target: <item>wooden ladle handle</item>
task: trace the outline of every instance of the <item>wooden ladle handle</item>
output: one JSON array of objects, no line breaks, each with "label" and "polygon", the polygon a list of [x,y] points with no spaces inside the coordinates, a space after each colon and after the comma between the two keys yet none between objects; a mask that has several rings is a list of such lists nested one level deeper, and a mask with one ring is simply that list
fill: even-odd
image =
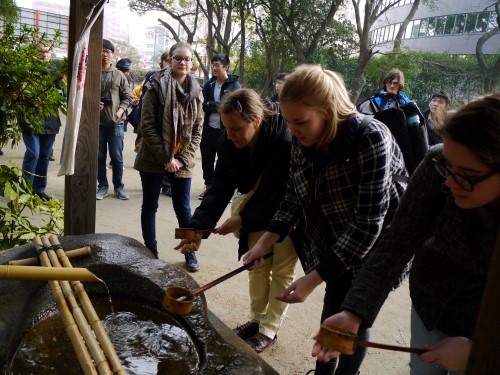
[{"label": "wooden ladle handle", "polygon": [[[192,290],[192,295],[195,296],[216,285],[236,275],[245,270],[249,269],[252,265],[251,263],[242,266],[232,271],[227,274],[220,277],[193,291]],[[271,252],[263,256],[264,260],[272,256],[274,254]]]},{"label": "wooden ladle handle", "polygon": [[395,351],[405,352],[417,354],[421,354],[427,351],[426,349],[419,348],[407,347],[392,345],[378,343],[366,341],[357,341],[356,344],[361,347],[367,347],[376,348]]}]

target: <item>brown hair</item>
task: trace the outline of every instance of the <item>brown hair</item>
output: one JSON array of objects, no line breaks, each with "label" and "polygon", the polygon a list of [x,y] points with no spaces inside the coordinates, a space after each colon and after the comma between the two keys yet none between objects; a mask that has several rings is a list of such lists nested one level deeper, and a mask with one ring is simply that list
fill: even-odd
[{"label": "brown hair", "polygon": [[446,121],[443,129],[445,138],[449,138],[467,147],[480,158],[481,162],[500,172],[500,93],[496,93],[491,95],[480,98],[462,107],[458,110]]},{"label": "brown hair", "polygon": [[280,102],[300,102],[307,106],[313,107],[324,116],[326,127],[318,143],[318,147],[331,143],[336,136],[339,124],[343,121],[355,115],[356,111],[355,106],[350,99],[343,79],[339,73],[324,69],[318,65],[310,65],[304,64],[295,68],[291,74],[287,75],[280,94]]},{"label": "brown hair", "polygon": [[405,80],[404,75],[402,71],[398,69],[392,69],[388,72],[387,72],[383,79],[383,80],[382,84],[384,89],[386,84],[392,82],[393,79],[398,79],[399,83],[399,91],[403,90],[403,89],[405,85]]},{"label": "brown hair", "polygon": [[263,120],[275,114],[274,112],[269,109],[259,96],[258,93],[251,89],[240,88],[224,95],[219,106],[219,112],[226,114],[234,111],[239,112],[241,117],[247,122],[254,122],[258,116]]}]

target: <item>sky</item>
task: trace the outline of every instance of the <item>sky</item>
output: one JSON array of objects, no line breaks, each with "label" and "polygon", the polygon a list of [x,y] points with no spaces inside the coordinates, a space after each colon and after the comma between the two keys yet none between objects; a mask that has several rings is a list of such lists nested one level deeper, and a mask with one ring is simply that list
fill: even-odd
[{"label": "sky", "polygon": [[[139,43],[143,41],[143,36],[147,27],[151,27],[159,24],[157,20],[161,16],[161,12],[149,12],[143,16],[138,15],[129,10],[128,5],[128,1],[124,0],[120,0],[118,1],[124,5],[117,8],[120,13],[120,18],[130,26],[130,30],[134,30],[130,33],[131,43]],[[34,0],[15,0],[18,7],[33,8]],[[44,2],[53,4],[69,6],[70,2],[69,0],[43,0]]]}]

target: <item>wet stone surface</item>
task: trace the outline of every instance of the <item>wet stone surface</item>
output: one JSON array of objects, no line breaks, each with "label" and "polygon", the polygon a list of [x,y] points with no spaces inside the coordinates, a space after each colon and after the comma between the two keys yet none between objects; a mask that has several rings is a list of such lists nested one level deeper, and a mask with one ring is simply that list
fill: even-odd
[{"label": "wet stone surface", "polygon": [[[169,374],[173,375],[194,374],[276,374],[267,364],[232,337],[229,329],[218,322],[218,332],[211,323],[203,295],[196,297],[190,314],[183,316],[171,314],[162,309],[161,302],[168,287],[180,287],[194,290],[199,286],[184,270],[163,261],[155,259],[147,248],[134,239],[114,234],[93,234],[81,236],[63,236],[58,239],[66,251],[90,245],[93,254],[84,258],[70,260],[74,267],[86,267],[106,283],[116,307],[111,310],[105,285],[98,283],[84,282],[85,289],[92,300],[96,300],[95,307],[109,334],[125,369],[131,374]],[[50,374],[80,374],[81,370],[72,350],[62,352],[57,346],[71,347],[65,334],[57,307],[47,282],[8,280],[0,280],[0,373],[6,373],[14,357],[13,374],[44,373],[40,370],[46,366]],[[28,244],[0,253],[0,264],[7,264],[9,260],[36,257],[34,246]],[[29,370],[33,363],[39,363],[38,371]],[[35,360],[35,351],[39,357]]]}]

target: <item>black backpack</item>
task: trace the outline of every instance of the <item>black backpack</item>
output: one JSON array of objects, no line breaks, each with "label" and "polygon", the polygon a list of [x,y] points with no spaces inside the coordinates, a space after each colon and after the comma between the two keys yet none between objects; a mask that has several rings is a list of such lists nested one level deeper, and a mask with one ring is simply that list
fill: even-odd
[{"label": "black backpack", "polygon": [[[425,118],[415,102],[411,102],[404,104],[399,103],[397,95],[386,93],[379,93],[369,98],[362,102],[357,106],[357,110],[365,115],[360,125],[361,134],[371,121],[373,117],[386,125],[392,133],[402,152],[406,167],[410,176],[422,160],[429,148],[425,122]],[[374,99],[377,97],[383,98],[388,97],[394,99],[396,106],[388,109],[382,110]]]}]

